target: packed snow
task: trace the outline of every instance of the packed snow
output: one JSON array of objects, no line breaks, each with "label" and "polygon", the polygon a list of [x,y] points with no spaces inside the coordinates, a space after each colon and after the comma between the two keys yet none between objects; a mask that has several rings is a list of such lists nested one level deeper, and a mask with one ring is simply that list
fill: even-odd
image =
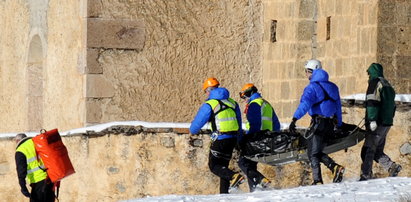
[{"label": "packed snow", "polygon": [[160,201],[165,202],[187,202],[191,201],[202,202],[218,201],[222,202],[239,201],[255,202],[276,201],[298,202],[302,201],[307,202],[345,201],[349,202],[388,201],[411,201],[411,178],[401,177],[395,178],[385,178],[359,182],[352,180],[345,181],[337,184],[335,183],[313,186],[303,186],[295,188],[285,189],[274,189],[262,191],[258,191],[251,193],[224,194],[210,195],[171,195],[155,197],[148,197],[139,199],[125,200],[128,202],[156,202]]}]

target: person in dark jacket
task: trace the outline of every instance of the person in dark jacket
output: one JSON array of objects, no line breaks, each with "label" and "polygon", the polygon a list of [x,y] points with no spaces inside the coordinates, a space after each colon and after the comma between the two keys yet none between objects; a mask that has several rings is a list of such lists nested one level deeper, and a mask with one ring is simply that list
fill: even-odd
[{"label": "person in dark jacket", "polygon": [[[27,137],[25,134],[21,133],[16,135],[15,140],[17,144],[15,156],[16,166],[17,173],[22,194],[30,199],[31,202],[51,202],[55,201],[55,195],[53,190],[54,184],[49,180],[42,161],[37,156],[34,144],[31,138]],[[26,186],[26,176],[32,188],[30,194]]]},{"label": "person in dark jacket", "polygon": [[190,134],[198,134],[203,126],[208,122],[211,124],[212,133],[208,165],[212,173],[220,177],[220,193],[229,193],[230,188],[238,187],[245,179],[240,173],[235,172],[228,168],[230,160],[231,160],[233,151],[237,143],[237,139],[242,131],[241,126],[241,114],[239,106],[233,99],[229,98],[229,92],[226,88],[219,87],[219,83],[217,79],[213,78],[208,78],[203,85],[203,89],[208,96],[207,100],[200,108],[190,126]]},{"label": "person in dark jacket", "polygon": [[[322,151],[324,150],[326,137],[334,133],[335,126],[340,127],[342,123],[341,102],[338,87],[333,83],[328,80],[328,73],[322,69],[320,61],[316,60],[309,60],[306,64],[305,68],[306,74],[310,81],[307,87],[305,88],[298,107],[293,116],[289,129],[292,132],[296,132],[296,121],[304,116],[308,112],[312,118],[310,127],[305,137],[307,139],[308,145],[307,153],[312,167],[313,185],[318,184],[323,184],[320,163],[321,162],[333,172],[333,182],[341,182],[345,170],[343,166],[339,165]],[[334,125],[336,121],[338,125]]]},{"label": "person in dark jacket", "polygon": [[244,157],[244,153],[247,153],[247,147],[244,146],[247,142],[252,140],[259,135],[264,135],[265,132],[270,131],[280,131],[280,123],[276,114],[273,108],[270,103],[263,99],[257,88],[253,84],[249,83],[243,86],[240,93],[240,98],[244,99],[247,103],[246,108],[244,112],[246,115],[247,121],[246,126],[247,130],[245,134],[240,141],[241,152],[238,164],[242,171],[246,174],[250,192],[253,192],[259,185],[262,188],[266,188],[271,182],[268,178],[264,177],[257,169],[257,162],[252,161]]},{"label": "person in dark jacket", "polygon": [[360,180],[367,180],[372,178],[372,171],[373,159],[389,172],[389,176],[393,177],[398,175],[402,168],[400,165],[392,161],[383,151],[386,143],[386,138],[391,126],[393,125],[393,119],[396,107],[394,99],[395,99],[395,91],[388,81],[384,77],[382,64],[372,63],[369,67],[367,71],[369,78],[368,86],[366,94],[366,127],[368,132],[366,135],[365,141],[362,148],[361,154],[362,162]]}]

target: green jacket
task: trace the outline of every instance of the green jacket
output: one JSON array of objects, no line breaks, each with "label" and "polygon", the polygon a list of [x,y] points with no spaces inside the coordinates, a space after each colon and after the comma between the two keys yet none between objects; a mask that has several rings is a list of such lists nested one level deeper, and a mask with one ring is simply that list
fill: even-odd
[{"label": "green jacket", "polygon": [[374,63],[370,65],[367,71],[369,75],[369,83],[366,94],[366,120],[368,123],[372,121],[376,121],[377,125],[388,126],[393,126],[393,118],[395,114],[396,107],[394,99],[395,99],[395,92],[393,88],[388,81],[384,78],[383,73],[383,68],[379,63]]}]

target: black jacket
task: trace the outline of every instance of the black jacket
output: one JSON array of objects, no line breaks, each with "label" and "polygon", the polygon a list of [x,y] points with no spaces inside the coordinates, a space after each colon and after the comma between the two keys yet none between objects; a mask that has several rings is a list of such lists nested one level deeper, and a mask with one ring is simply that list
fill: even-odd
[{"label": "black jacket", "polygon": [[[30,195],[30,194],[26,186],[26,180],[25,180],[27,173],[27,161],[26,157],[23,153],[19,152],[16,151],[15,156],[16,168],[19,182],[21,189],[21,191],[25,196],[29,197]],[[32,138],[27,138],[20,141],[21,142],[17,145],[16,149],[17,148],[23,143]]]}]

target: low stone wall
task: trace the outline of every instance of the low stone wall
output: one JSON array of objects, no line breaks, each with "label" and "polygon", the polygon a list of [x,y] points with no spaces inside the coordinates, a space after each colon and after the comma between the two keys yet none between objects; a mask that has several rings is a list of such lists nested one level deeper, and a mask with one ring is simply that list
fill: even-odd
[{"label": "low stone wall", "polygon": [[[99,133],[75,134],[63,137],[63,141],[68,149],[71,160],[76,170],[75,174],[64,179],[61,184],[60,197],[61,201],[113,201],[152,196],[175,194],[197,195],[202,194],[218,194],[219,179],[208,170],[208,148],[210,141],[208,134],[190,137],[187,133],[187,129],[149,129],[138,126],[123,126],[119,127],[113,127]],[[27,201],[20,192],[16,174],[14,159],[15,145],[12,138],[0,138],[0,181],[9,183],[0,183],[0,194],[5,201]],[[272,166],[259,164],[259,170],[265,175],[272,180],[274,188],[286,188],[311,184],[311,170],[307,162],[299,162],[283,166]],[[411,176],[410,162],[411,155],[400,154],[399,148],[405,143],[410,142],[411,120],[407,112],[397,112],[395,124],[388,137],[385,151],[395,161],[404,166],[400,176]],[[330,155],[347,169],[346,177],[349,180],[358,180],[361,162],[360,158],[361,142],[357,146]],[[344,120],[348,123],[358,123],[363,113],[363,108],[344,108]],[[386,173],[377,164],[373,170],[377,177],[387,177]],[[324,183],[331,183],[331,172],[323,166]],[[238,171],[236,163],[237,155],[229,166]],[[244,184],[239,187],[244,191],[248,191],[248,187]]]}]

